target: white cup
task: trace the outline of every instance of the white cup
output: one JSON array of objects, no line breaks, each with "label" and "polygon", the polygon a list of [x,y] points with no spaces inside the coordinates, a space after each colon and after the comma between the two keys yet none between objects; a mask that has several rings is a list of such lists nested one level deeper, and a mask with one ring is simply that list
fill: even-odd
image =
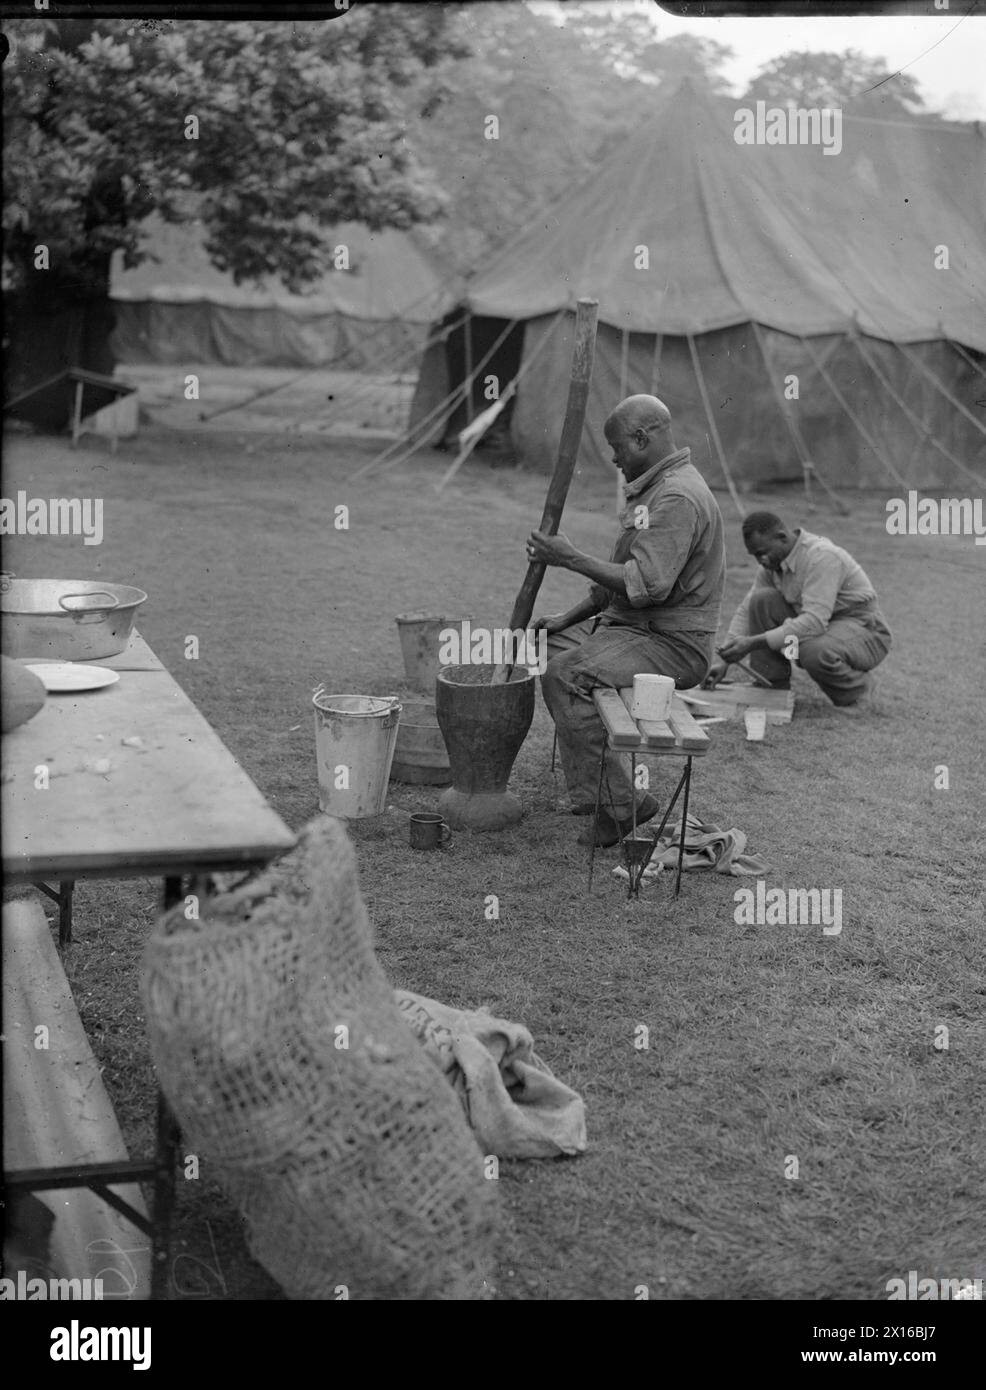
[{"label": "white cup", "polygon": [[665,721],[670,713],[672,695],[675,689],[675,682],[672,678],[661,675],[649,674],[634,675],[633,696],[630,713],[634,719],[650,721]]}]

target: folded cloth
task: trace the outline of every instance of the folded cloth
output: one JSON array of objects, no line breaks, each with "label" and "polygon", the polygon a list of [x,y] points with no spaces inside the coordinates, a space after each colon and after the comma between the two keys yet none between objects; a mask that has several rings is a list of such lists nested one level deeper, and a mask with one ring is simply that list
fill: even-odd
[{"label": "folded cloth", "polygon": [[583,1099],[558,1079],[533,1051],[533,1037],[523,1025],[496,1018],[483,1010],[463,1011],[404,990],[393,991],[399,1011],[418,1038],[426,1054],[437,1064],[458,1094],[470,1124],[483,1151],[500,1157],[538,1158],[583,1152],[587,1143]]},{"label": "folded cloth", "polygon": [[[683,870],[709,870],[735,876],[758,876],[770,872],[770,866],[762,857],[746,852],[747,834],[735,827],[725,831],[690,814],[687,818],[684,853],[682,863]],[[652,857],[644,871],[643,878],[652,877],[661,872],[663,867],[677,868],[681,820],[665,828]],[[614,875],[628,882],[629,874],[625,867],[620,865],[613,869]]]}]

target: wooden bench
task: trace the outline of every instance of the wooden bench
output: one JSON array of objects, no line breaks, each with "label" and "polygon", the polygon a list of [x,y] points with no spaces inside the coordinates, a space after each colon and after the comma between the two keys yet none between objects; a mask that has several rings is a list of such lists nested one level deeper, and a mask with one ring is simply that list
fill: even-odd
[{"label": "wooden bench", "polygon": [[[38,899],[24,898],[2,904],[4,1063],[3,1117],[5,1186],[14,1206],[27,1201],[29,1192],[58,1192],[45,1204],[53,1214],[42,1250],[18,1241],[18,1252],[30,1277],[102,1280],[104,1297],[148,1298],[150,1293],[149,1215],[139,1188],[131,1179],[122,1187],[112,1171],[130,1162],[117,1119],[72,996],[52,934]],[[144,1233],[135,1238],[134,1223]]]},{"label": "wooden bench", "polygon": [[[607,739],[601,754],[596,803],[596,817],[600,810],[606,750],[627,753],[631,756],[631,782],[636,785],[636,760],[637,756],[676,757],[685,758],[685,768],[665,812],[654,840],[659,839],[681,793],[683,800],[677,871],[674,896],[679,896],[693,758],[705,755],[711,746],[710,738],[693,717],[687,705],[676,695],[672,696],[671,708],[667,721],[635,720],[630,712],[633,695],[632,687],[617,689],[601,687],[593,691],[593,700],[606,731]],[[589,889],[592,884],[595,844],[593,836],[590,852]],[[635,820],[628,838],[638,838]]]}]

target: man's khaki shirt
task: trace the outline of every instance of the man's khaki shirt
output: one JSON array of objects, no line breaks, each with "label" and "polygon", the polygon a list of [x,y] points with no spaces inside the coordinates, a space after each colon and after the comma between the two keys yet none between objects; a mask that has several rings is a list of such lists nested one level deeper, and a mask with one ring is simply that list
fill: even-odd
[{"label": "man's khaki shirt", "polygon": [[665,457],[624,489],[626,504],[619,516],[621,530],[610,559],[623,565],[627,596],[598,585],[590,586],[593,599],[606,605],[601,614],[603,622],[655,631],[681,631],[714,633],[718,627],[725,582],[725,551],[723,522],[718,504],[700,472],[691,463],[687,447]]},{"label": "man's khaki shirt", "polygon": [[764,588],[778,590],[797,614],[764,634],[769,648],[779,651],[788,636],[796,636],[800,642],[820,636],[832,620],[841,617],[864,617],[871,613],[879,615],[876,592],[866,573],[849,553],[826,538],[797,528],[794,546],[777,573],[760,566],[753,584],[735,612],[729,630],[731,636],[750,636],[748,611],[752,595]]}]

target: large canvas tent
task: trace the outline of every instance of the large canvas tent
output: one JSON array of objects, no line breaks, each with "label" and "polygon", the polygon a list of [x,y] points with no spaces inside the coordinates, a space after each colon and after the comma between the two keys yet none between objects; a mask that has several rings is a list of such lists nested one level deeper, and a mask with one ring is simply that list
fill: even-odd
[{"label": "large canvas tent", "polygon": [[603,456],[602,422],[618,399],[633,392],[655,392],[672,408],[679,440],[713,481],[727,473],[748,483],[807,475],[805,464],[835,487],[952,484],[986,472],[983,399],[986,344],[986,261],[983,132],[978,128],[927,121],[842,117],[840,151],[817,144],[737,144],[736,101],[709,96],[686,82],[586,180],[530,225],[469,282],[453,313],[466,322],[427,350],[415,396],[409,439],[420,444],[448,440],[489,404],[488,376],[517,386],[507,411],[514,452],[525,467],[551,468],[562,421],[577,296],[598,298],[600,327],[580,467],[597,467]]},{"label": "large canvas tent", "polygon": [[213,267],[205,251],[203,229],[196,221],[171,226],[155,218],[147,222],[147,245],[154,258],[125,271],[118,251],[112,261],[110,294],[117,320],[111,343],[116,358],[125,363],[211,363],[232,366],[311,367],[331,364],[342,369],[365,370],[402,364],[424,346],[429,324],[446,311],[450,300],[435,264],[408,233],[390,229],[374,232],[359,224],[340,224],[331,235],[332,246],[347,248],[349,267],[331,271],[304,294],[290,294],[276,281],[236,286],[231,276]]}]

